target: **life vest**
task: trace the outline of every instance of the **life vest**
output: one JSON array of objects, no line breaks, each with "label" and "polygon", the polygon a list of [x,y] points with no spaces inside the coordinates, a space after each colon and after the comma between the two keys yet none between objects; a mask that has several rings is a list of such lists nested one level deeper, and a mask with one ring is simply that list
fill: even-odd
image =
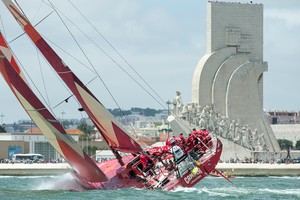
[{"label": "life vest", "polygon": [[175,145],[171,148],[171,152],[172,151],[175,161],[179,159],[185,155],[183,151],[179,146]]}]

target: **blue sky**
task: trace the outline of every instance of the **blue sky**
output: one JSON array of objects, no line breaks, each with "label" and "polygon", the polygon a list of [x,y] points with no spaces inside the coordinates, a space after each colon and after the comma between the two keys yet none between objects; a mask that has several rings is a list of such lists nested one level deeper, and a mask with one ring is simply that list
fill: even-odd
[{"label": "blue sky", "polygon": [[[206,0],[163,0],[148,1],[144,0],[94,0],[88,1],[72,0],[73,4],[77,6],[81,11],[131,65],[147,82],[164,101],[171,100],[175,97],[175,90],[181,91],[184,102],[189,102],[191,98],[192,76],[197,63],[205,53],[206,47]],[[282,1],[278,0],[266,1],[260,0],[253,3],[264,3],[264,61],[268,62],[269,71],[264,74],[264,109],[299,110],[300,95],[299,90],[300,82],[298,77],[300,69],[297,59],[300,55],[299,47],[300,41],[300,2],[296,0]],[[119,58],[99,36],[78,14],[67,1],[51,0],[53,4],[87,33],[92,38],[112,57],[113,61],[108,58],[85,38],[66,20],[71,30],[79,41],[103,80],[122,109],[127,109],[134,107],[163,109],[162,107],[122,72],[114,62],[117,62],[130,73],[131,69]],[[10,44],[18,58],[43,95],[46,100],[49,95],[51,108],[67,97],[69,93],[59,81],[41,56],[37,57],[37,51],[25,35]],[[88,63],[54,12],[46,19],[37,28],[43,35],[83,62]],[[0,78],[0,113],[6,116],[2,119],[6,123],[10,123],[20,119],[28,118],[20,105],[12,94],[2,78]],[[34,25],[47,14],[51,12],[50,8],[38,0],[18,2]],[[8,42],[23,32],[1,2],[0,9],[2,24],[1,29],[6,35]],[[86,84],[90,80],[96,76],[64,52],[54,46],[63,59]],[[88,85],[88,86],[108,109],[117,107],[99,80],[97,79]],[[79,118],[83,115],[77,111],[78,106],[75,100],[71,100],[69,104],[63,104],[55,108],[54,112],[57,117],[62,117],[61,113],[64,111],[64,118]],[[45,78],[45,90],[43,81],[41,77]]]}]

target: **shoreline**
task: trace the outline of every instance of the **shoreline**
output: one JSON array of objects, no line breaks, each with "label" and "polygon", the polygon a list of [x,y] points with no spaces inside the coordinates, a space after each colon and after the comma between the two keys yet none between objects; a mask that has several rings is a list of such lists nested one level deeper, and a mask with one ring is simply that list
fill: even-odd
[{"label": "shoreline", "polygon": [[233,172],[232,174],[236,176],[254,176],[252,177],[261,176],[300,176],[300,165],[299,163],[295,164],[277,163],[269,164],[271,163],[261,163],[257,164],[251,163],[218,163],[216,169],[229,172]]},{"label": "shoreline", "polygon": [[3,176],[28,176],[49,175],[58,175],[68,173],[71,169],[70,165],[67,163],[34,163],[30,164],[18,163],[11,164],[13,163],[0,163],[0,175]]},{"label": "shoreline", "polygon": [[[218,163],[216,169],[226,172],[231,173],[236,176],[254,176],[252,177],[261,176],[300,176],[300,164],[287,164],[283,163],[279,164],[275,163],[273,164],[265,163],[261,164],[245,163]],[[27,176],[50,175],[61,175],[69,172],[72,169],[68,163],[37,163],[29,164],[17,163],[13,164],[9,163],[0,163],[0,176]]]}]

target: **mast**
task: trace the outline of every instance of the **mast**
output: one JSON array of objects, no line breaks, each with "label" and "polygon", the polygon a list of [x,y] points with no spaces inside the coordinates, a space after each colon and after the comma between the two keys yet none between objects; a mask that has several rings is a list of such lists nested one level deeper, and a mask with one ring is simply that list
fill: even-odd
[{"label": "mast", "polygon": [[81,148],[72,137],[67,134],[59,122],[50,112],[37,97],[30,88],[21,72],[21,71],[14,58],[3,36],[0,31],[0,71],[10,88],[25,110],[51,144],[65,159],[73,168],[78,176],[90,182],[101,182],[108,181],[108,178],[94,162]]},{"label": "mast", "polygon": [[98,130],[101,134],[119,160],[120,164],[123,164],[120,156],[119,156],[117,151],[120,151],[134,154],[139,152],[143,149],[140,146],[129,134],[122,126],[109,112],[95,96],[91,92],[79,79],[48,44],[20,11],[12,2],[11,0],[3,0],[4,3],[19,24],[24,30],[32,41],[44,56],[50,64],[74,95],[82,106],[85,111],[93,122]]}]

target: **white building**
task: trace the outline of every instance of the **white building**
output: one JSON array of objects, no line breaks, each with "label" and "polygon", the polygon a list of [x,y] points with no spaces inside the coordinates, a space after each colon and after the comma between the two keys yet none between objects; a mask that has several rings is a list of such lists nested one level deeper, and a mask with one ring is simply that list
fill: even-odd
[{"label": "white building", "polygon": [[[56,159],[60,158],[60,156],[48,141],[44,135],[40,133],[40,131],[36,129],[33,129],[31,133],[1,133],[0,136],[0,141],[4,142],[7,144],[7,148],[2,149],[2,151],[7,151],[5,152],[1,152],[3,153],[2,157],[6,158],[5,154],[9,158],[10,155],[14,153],[14,152],[9,152],[12,151],[10,147],[17,147],[13,149],[19,149],[17,150],[22,152],[15,152],[16,153],[38,153],[44,155],[45,159],[47,160]],[[78,142],[79,136],[82,132],[76,129],[67,131],[71,136],[74,140]],[[29,143],[29,147],[30,148],[26,149],[18,144],[17,145],[17,140],[18,142],[23,141]]]}]

